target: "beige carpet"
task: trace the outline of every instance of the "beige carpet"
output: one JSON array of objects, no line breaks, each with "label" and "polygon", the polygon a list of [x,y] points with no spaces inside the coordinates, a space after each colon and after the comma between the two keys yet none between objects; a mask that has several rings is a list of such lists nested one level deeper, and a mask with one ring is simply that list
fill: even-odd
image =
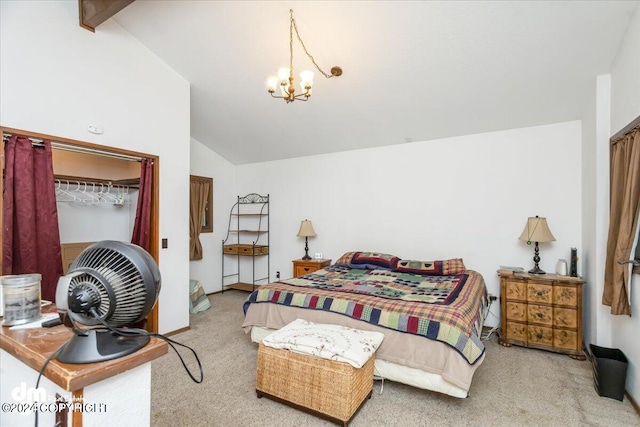
[{"label": "beige carpet", "polygon": [[[594,389],[589,361],[577,361],[563,355],[517,347],[505,348],[497,344],[495,336],[486,343],[486,359],[475,374],[469,398],[459,399],[387,381],[382,394],[378,394],[380,382],[376,381],[372,398],[367,401],[350,425],[355,427],[364,426],[640,426],[640,418],[626,399],[622,402],[598,396]],[[195,348],[202,362],[205,378],[202,384],[192,383],[173,351],[152,363],[151,423],[156,426],[327,426],[331,423],[265,398],[257,399],[255,392],[256,346],[240,328],[243,319],[242,304],[248,293],[229,291],[209,297],[212,307],[206,312],[191,316],[191,330],[171,337]],[[195,364],[188,364],[195,371]]]}]

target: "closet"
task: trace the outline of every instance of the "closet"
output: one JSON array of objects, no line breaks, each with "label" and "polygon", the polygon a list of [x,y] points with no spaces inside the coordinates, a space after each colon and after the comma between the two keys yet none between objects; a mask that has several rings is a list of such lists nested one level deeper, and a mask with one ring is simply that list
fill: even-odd
[{"label": "closet", "polygon": [[135,219],[140,171],[140,163],[136,161],[67,151],[53,148],[52,153],[59,226],[64,272],[82,249],[92,243],[103,240],[130,241]]},{"label": "closet", "polygon": [[[0,128],[3,135],[2,149],[0,152],[4,154],[4,144],[7,138],[13,134],[29,137],[34,143],[47,139],[52,142],[52,158],[63,269],[65,273],[70,264],[85,247],[96,241],[107,240],[131,241],[132,232],[136,214],[141,166],[140,159],[145,158],[153,159],[153,176],[158,177],[159,169],[159,157],[60,137],[9,128]],[[158,203],[157,196],[159,192],[158,178],[153,181],[151,192],[150,254],[158,263]],[[147,329],[157,333],[158,304],[148,317]],[[3,154],[2,160],[3,172],[5,158]],[[0,210],[3,205],[0,199]],[[0,214],[0,226],[2,221]]]}]

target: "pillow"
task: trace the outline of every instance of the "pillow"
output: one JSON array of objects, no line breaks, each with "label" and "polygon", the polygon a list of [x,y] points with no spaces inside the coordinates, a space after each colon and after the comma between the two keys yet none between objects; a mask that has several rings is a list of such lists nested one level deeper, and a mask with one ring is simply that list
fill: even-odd
[{"label": "pillow", "polygon": [[348,252],[342,255],[334,264],[343,265],[350,265],[352,261],[353,257],[357,252],[353,251],[354,252]]},{"label": "pillow", "polygon": [[400,258],[394,255],[375,252],[355,252],[353,255],[350,263],[352,268],[377,269],[381,269],[392,270],[396,265]]},{"label": "pillow", "polygon": [[461,258],[456,258],[456,259],[429,261],[401,260],[398,261],[396,267],[392,270],[399,272],[429,275],[446,275],[461,274],[467,271]]}]

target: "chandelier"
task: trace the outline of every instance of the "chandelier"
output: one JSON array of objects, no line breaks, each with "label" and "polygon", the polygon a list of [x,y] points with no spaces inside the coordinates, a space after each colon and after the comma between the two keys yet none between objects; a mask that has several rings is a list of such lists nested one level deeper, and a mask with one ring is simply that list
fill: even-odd
[{"label": "chandelier", "polygon": [[[308,57],[319,72],[323,74],[326,78],[336,77],[342,75],[342,69],[338,66],[331,67],[330,74],[323,71],[316,63],[312,55],[310,55],[299,34],[293,14],[293,10],[290,8],[290,41],[289,45],[290,51],[290,55],[289,68],[281,68],[278,72],[278,76],[270,76],[267,81],[268,92],[272,97],[282,99],[287,103],[297,100],[307,101],[311,94],[314,72],[306,70],[300,73],[302,93],[298,94],[295,93],[293,62],[293,35],[294,31],[301,46]],[[281,91],[281,95],[275,95],[277,85]]]}]

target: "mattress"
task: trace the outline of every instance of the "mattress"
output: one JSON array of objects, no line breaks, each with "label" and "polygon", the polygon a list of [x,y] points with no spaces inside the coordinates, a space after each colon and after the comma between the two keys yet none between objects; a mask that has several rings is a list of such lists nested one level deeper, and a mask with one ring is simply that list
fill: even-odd
[{"label": "mattress", "polygon": [[342,325],[357,329],[381,332],[386,336],[376,354],[375,373],[383,378],[421,388],[435,391],[461,398],[466,397],[474,374],[484,359],[484,355],[472,365],[462,358],[455,349],[441,342],[373,325],[335,313],[320,311],[314,311],[302,308],[271,304],[251,304],[248,308],[242,327],[245,332],[251,332],[252,341],[258,342],[267,334],[286,325],[299,318],[319,323],[328,323]]}]

